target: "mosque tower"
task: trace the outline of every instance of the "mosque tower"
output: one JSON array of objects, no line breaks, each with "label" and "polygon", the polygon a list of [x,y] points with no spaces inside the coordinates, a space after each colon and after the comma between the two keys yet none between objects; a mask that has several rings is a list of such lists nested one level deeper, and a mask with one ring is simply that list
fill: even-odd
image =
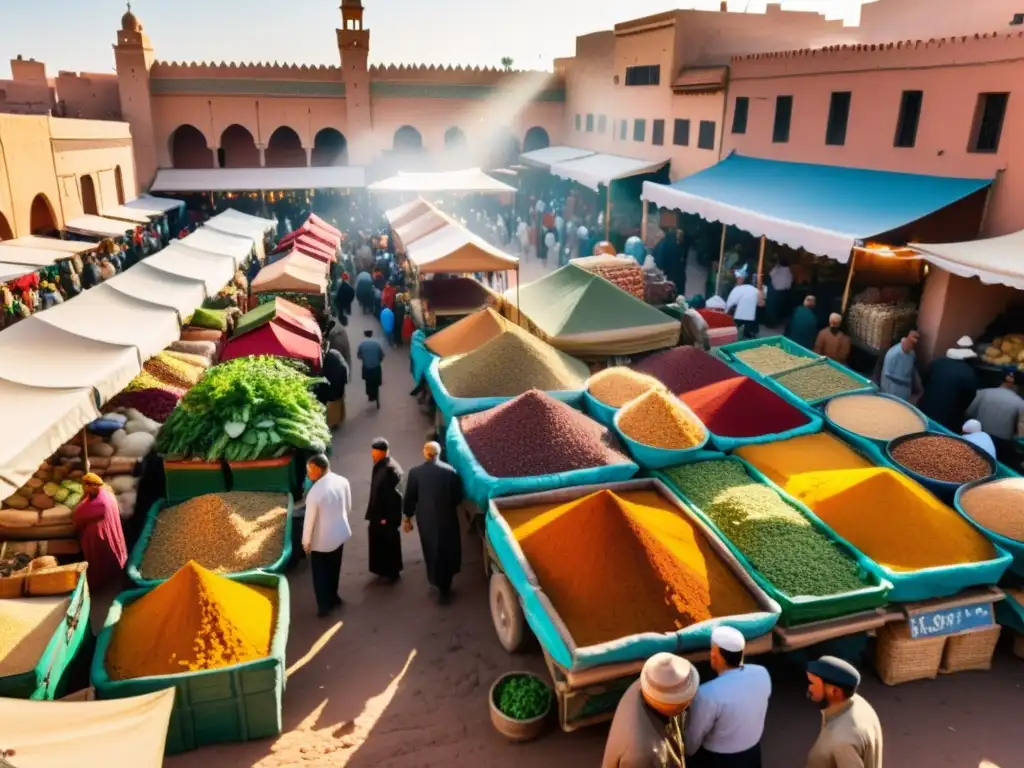
[{"label": "mosque tower", "polygon": [[370,83],[368,61],[370,32],[363,27],[363,8],[361,0],[343,0],[341,7],[342,19],[342,28],[337,30],[337,37],[342,69],[342,78],[345,88],[345,99],[347,115],[346,128],[350,162],[355,165],[368,164],[372,158],[373,149],[371,141],[372,127]]},{"label": "mosque tower", "polygon": [[142,25],[133,13],[129,1],[127,11],[122,18],[114,50],[122,119],[130,125],[134,149],[136,181],[137,189],[147,189],[155,177],[158,165],[152,109],[150,73],[154,60],[154,53],[148,37],[143,31]]}]

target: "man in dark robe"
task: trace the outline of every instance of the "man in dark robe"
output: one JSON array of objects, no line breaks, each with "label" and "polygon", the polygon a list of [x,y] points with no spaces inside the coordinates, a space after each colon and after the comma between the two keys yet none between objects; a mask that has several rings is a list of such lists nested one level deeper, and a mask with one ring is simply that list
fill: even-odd
[{"label": "man in dark robe", "polygon": [[977,357],[973,347],[973,341],[965,335],[957,343],[957,347],[948,349],[945,356],[937,359],[931,363],[921,399],[918,403],[920,410],[930,418],[951,430],[957,430],[964,421],[964,414],[973,401],[978,391],[978,380],[974,369],[969,361]]},{"label": "man in dark robe", "polygon": [[794,311],[786,328],[785,337],[811,351],[814,347],[818,334],[817,319],[815,313],[816,300],[814,296],[807,296],[804,300],[803,304]]},{"label": "man in dark robe", "polygon": [[336,309],[338,315],[347,315],[351,314],[353,302],[355,298],[355,290],[349,281],[348,272],[341,275],[341,281],[338,286],[335,299]]},{"label": "man in dark robe", "polygon": [[402,468],[389,454],[389,444],[385,438],[376,438],[371,445],[371,452],[374,462],[371,479],[370,494],[365,518],[368,523],[369,561],[369,570],[387,584],[393,584],[399,579],[403,566],[401,541],[399,528],[402,522],[402,495],[399,487],[402,477]]},{"label": "man in dark robe", "polygon": [[404,531],[413,531],[413,518],[418,516],[420,538],[429,583],[438,590],[440,604],[449,603],[452,579],[461,569],[461,533],[457,509],[463,498],[463,489],[459,476],[449,464],[440,461],[440,445],[436,442],[427,442],[423,449],[424,463],[412,469],[409,474],[404,502]]}]

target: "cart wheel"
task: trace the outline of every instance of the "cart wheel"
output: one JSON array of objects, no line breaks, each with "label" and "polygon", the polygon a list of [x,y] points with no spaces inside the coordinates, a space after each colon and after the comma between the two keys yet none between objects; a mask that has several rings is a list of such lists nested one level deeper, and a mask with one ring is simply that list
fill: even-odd
[{"label": "cart wheel", "polygon": [[499,641],[505,650],[512,654],[523,650],[527,637],[525,617],[517,595],[508,579],[502,572],[491,573],[489,585],[489,599],[492,618]]}]

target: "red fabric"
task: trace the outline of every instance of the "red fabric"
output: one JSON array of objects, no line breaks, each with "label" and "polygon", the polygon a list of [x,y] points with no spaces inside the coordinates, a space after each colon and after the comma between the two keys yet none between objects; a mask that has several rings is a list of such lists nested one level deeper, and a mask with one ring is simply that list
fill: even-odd
[{"label": "red fabric", "polygon": [[735,322],[732,316],[725,312],[708,309],[698,309],[698,314],[708,323],[709,329],[731,328],[735,326]]},{"label": "red fabric", "polygon": [[39,273],[33,272],[18,278],[10,282],[18,291],[23,292],[36,288],[40,283]]},{"label": "red fabric", "polygon": [[287,238],[282,238],[272,252],[273,254],[294,250],[299,250],[307,255],[314,256],[325,262],[332,262],[335,258],[334,252],[330,247],[325,245],[321,242],[307,235],[301,235],[297,237]]},{"label": "red fabric", "polygon": [[275,297],[276,315],[279,317],[285,316],[293,320],[307,332],[313,334],[313,338],[322,342],[322,332],[311,310],[282,298]]},{"label": "red fabric", "polygon": [[705,386],[682,394],[681,398],[703,422],[712,433],[725,437],[739,438],[761,436],[783,432],[808,424],[808,419],[802,412],[768,389],[750,378],[742,376]]},{"label": "red fabric", "polygon": [[544,229],[553,229],[555,226],[555,218],[552,212],[546,212],[543,217],[542,222]]},{"label": "red fabric", "polygon": [[409,343],[416,329],[411,316],[406,315],[403,321],[401,332],[403,341]]},{"label": "red fabric", "polygon": [[343,233],[335,227],[330,224],[314,213],[311,213],[307,220],[312,223],[315,224],[337,236],[339,240],[343,237]]},{"label": "red fabric", "polygon": [[321,363],[321,348],[318,343],[289,329],[280,323],[272,322],[253,331],[231,340],[225,347],[220,359],[224,361],[241,357],[269,355],[301,360],[310,364],[314,372],[319,371]]},{"label": "red fabric", "polygon": [[388,285],[382,290],[381,303],[382,306],[393,310],[395,301],[396,291],[393,285]]},{"label": "red fabric", "polygon": [[312,237],[334,250],[340,243],[340,239],[329,231],[309,221],[308,221],[299,228],[300,232]]},{"label": "red fabric", "polygon": [[90,589],[95,590],[115,581],[121,574],[127,559],[126,546],[117,502],[109,489],[103,487],[95,499],[86,498],[77,506],[73,514],[73,522],[78,533],[83,555],[88,564],[87,578]]}]

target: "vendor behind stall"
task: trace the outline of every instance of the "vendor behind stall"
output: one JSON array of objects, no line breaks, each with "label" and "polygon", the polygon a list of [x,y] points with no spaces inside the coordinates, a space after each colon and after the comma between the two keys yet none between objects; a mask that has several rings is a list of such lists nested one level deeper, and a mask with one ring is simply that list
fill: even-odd
[{"label": "vendor behind stall", "polygon": [[818,333],[817,318],[815,313],[816,301],[815,296],[807,296],[804,300],[803,304],[794,311],[786,328],[785,337],[808,349],[812,349],[817,341]]},{"label": "vendor behind stall", "polygon": [[77,531],[84,558],[88,562],[87,577],[90,589],[94,591],[108,584],[116,584],[127,560],[126,546],[117,502],[109,488],[105,487],[101,478],[92,472],[81,478],[86,496],[73,511],[73,522]]},{"label": "vendor behind stall", "polygon": [[947,350],[945,356],[932,362],[918,406],[925,415],[947,428],[954,431],[962,424],[964,414],[975,398],[978,388],[978,381],[974,369],[969,361],[977,357],[971,337],[964,336],[959,339],[956,347]]}]

